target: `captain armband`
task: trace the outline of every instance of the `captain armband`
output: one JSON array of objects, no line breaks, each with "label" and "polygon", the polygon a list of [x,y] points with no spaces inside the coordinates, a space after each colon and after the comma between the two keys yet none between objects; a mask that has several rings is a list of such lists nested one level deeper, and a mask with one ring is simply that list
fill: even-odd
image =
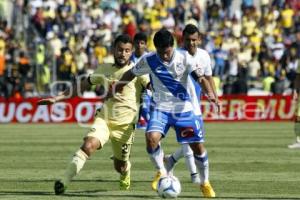
[{"label": "captain armband", "polygon": [[191,77],[192,75],[193,79],[197,81],[198,79],[204,76],[203,70],[199,69],[197,69],[191,72]]}]

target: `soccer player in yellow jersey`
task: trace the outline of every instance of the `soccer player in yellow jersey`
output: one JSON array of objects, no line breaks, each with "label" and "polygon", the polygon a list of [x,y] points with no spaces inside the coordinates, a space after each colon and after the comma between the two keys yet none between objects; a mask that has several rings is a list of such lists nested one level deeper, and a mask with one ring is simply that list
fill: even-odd
[{"label": "soccer player in yellow jersey", "polygon": [[[76,151],[66,170],[65,175],[59,180],[55,182],[54,189],[56,195],[63,194],[73,177],[79,173],[88,158],[98,149],[102,149],[104,145],[110,138],[112,146],[114,165],[116,171],[120,173],[120,189],[127,190],[130,188],[130,169],[131,165],[129,160],[131,147],[133,142],[137,111],[139,107],[140,96],[143,87],[147,87],[149,80],[148,76],[141,76],[143,77],[138,77],[125,86],[122,92],[116,94],[111,98],[107,99],[104,103],[102,109],[97,111],[95,117],[94,122],[84,139],[82,146]],[[76,96],[80,90],[84,90],[91,85],[100,84],[108,91],[111,84],[120,79],[124,72],[128,71],[133,65],[129,59],[132,53],[133,46],[131,38],[127,35],[119,35],[114,42],[114,64],[104,64],[99,66],[95,73],[91,75],[87,78],[80,82],[81,88],[74,87],[73,89],[64,91],[63,94],[49,98],[40,100],[38,104],[41,105],[48,105],[68,98],[68,96]]]}]

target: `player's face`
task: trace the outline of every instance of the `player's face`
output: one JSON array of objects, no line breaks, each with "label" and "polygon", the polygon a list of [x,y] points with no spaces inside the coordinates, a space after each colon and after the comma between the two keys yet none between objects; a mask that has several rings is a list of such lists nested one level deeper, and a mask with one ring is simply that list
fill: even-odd
[{"label": "player's face", "polygon": [[162,60],[166,62],[170,62],[172,58],[173,54],[173,47],[169,47],[165,48],[157,48],[157,52],[159,56]]},{"label": "player's face", "polygon": [[146,49],[146,42],[142,40],[138,40],[140,41],[135,41],[134,43],[135,51],[139,53],[139,54],[143,54]]},{"label": "player's face", "polygon": [[184,47],[190,54],[194,55],[196,52],[197,48],[200,43],[200,37],[198,33],[197,32],[193,34],[185,34],[183,37]]},{"label": "player's face", "polygon": [[122,67],[128,64],[129,62],[130,57],[132,53],[132,44],[130,43],[124,43],[120,42],[116,44],[114,51],[114,56],[115,62],[118,66]]}]

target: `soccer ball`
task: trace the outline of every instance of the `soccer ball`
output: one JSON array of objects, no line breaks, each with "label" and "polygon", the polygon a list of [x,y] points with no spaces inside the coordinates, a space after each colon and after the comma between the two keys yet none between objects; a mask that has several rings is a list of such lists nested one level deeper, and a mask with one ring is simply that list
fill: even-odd
[{"label": "soccer ball", "polygon": [[160,197],[165,198],[175,198],[180,194],[181,190],[181,186],[180,182],[178,178],[174,176],[167,176],[160,178],[158,182],[157,188],[157,192]]}]

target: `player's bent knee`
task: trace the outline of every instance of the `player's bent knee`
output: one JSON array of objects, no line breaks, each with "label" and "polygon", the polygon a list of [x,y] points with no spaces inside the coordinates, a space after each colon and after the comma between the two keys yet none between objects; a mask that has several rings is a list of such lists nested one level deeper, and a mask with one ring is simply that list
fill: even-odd
[{"label": "player's bent knee", "polygon": [[89,156],[93,153],[98,149],[101,148],[101,145],[99,140],[93,137],[87,137],[86,139],[85,137],[84,143],[81,148],[85,153]]},{"label": "player's bent knee", "polygon": [[161,137],[160,133],[159,135],[155,134],[146,134],[146,140],[147,148],[149,148],[153,149],[157,148],[158,145]]},{"label": "player's bent knee", "polygon": [[206,150],[203,143],[191,143],[190,146],[193,151],[194,154],[198,154],[199,155],[205,152]]}]

